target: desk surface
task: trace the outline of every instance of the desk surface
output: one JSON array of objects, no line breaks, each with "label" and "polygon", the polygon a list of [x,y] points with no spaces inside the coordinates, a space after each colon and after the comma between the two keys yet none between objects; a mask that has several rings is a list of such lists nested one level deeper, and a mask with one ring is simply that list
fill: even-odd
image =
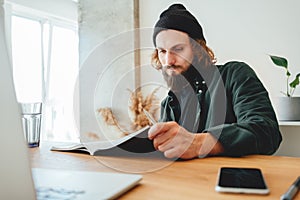
[{"label": "desk surface", "polygon": [[[85,154],[56,152],[50,151],[51,143],[43,142],[39,148],[34,148],[30,149],[30,154],[32,167],[77,170],[83,170],[96,171],[141,173],[143,177],[142,183],[122,196],[121,199],[217,199],[228,199],[232,200],[237,199],[278,199],[288,188],[300,174],[300,158],[272,156],[262,156],[258,155],[239,158],[233,158],[215,157],[182,161],[167,161],[163,159],[156,160],[153,158],[132,158],[100,156],[95,157]],[[221,166],[244,167],[253,167],[260,168],[264,175],[267,184],[270,190],[270,195],[265,195],[226,194],[215,192],[214,188],[216,183],[218,170]],[[300,193],[294,198],[300,200]]]}]

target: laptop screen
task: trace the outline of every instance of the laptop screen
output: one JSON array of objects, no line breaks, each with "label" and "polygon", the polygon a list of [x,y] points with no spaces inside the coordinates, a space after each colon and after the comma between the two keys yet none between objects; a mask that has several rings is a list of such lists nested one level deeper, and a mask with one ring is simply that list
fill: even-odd
[{"label": "laptop screen", "polygon": [[0,169],[0,199],[34,199],[35,195],[27,151],[24,138],[21,119],[21,113],[16,98],[13,81],[12,70],[9,60],[5,38],[4,23],[4,19],[3,0],[0,7],[0,58],[1,62],[0,73],[0,92],[1,90],[0,107],[1,112],[0,117],[0,139],[1,143],[0,148],[0,158],[1,162]]}]

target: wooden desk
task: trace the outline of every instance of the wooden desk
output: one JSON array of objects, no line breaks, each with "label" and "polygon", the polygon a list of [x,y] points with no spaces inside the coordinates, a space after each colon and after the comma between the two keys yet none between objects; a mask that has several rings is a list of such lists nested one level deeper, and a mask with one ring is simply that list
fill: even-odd
[{"label": "wooden desk", "polygon": [[[272,156],[251,156],[240,158],[228,158],[218,157],[171,162],[159,161],[161,167],[152,163],[156,163],[153,159],[131,158],[99,157],[97,158],[85,154],[71,153],[53,152],[49,150],[51,143],[47,143],[43,142],[39,148],[30,149],[32,167],[77,170],[104,171],[111,172],[129,171],[142,173],[143,177],[141,184],[119,198],[122,199],[152,199],[223,199],[228,199],[232,200],[237,199],[278,199],[288,188],[300,174],[300,158]],[[230,194],[219,193],[214,190],[217,178],[218,169],[222,166],[247,167],[254,167],[261,168],[268,186],[270,190],[270,194],[265,196],[258,195]],[[300,194],[298,193],[295,199],[300,199]]]}]

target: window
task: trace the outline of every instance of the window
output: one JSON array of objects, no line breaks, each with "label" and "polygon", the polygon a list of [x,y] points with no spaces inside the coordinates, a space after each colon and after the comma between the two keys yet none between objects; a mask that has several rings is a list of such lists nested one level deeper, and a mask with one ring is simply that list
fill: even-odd
[{"label": "window", "polygon": [[17,98],[19,102],[32,102],[43,101],[42,131],[42,140],[63,141],[78,141],[79,139],[77,128],[74,121],[73,106],[74,99],[75,83],[79,69],[78,46],[78,38],[77,23],[76,23],[49,15],[40,11],[34,12],[34,10],[25,8],[16,10],[15,11],[13,5],[10,13],[11,41],[12,59]]}]

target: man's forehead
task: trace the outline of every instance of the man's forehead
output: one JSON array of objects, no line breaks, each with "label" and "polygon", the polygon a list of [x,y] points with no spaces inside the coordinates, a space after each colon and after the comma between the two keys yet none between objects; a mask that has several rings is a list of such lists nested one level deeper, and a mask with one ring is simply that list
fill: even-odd
[{"label": "man's forehead", "polygon": [[180,31],[169,29],[161,31],[157,36],[156,39],[157,48],[167,48],[167,49],[180,45],[184,45],[189,44],[189,38],[188,34],[185,33]]}]

